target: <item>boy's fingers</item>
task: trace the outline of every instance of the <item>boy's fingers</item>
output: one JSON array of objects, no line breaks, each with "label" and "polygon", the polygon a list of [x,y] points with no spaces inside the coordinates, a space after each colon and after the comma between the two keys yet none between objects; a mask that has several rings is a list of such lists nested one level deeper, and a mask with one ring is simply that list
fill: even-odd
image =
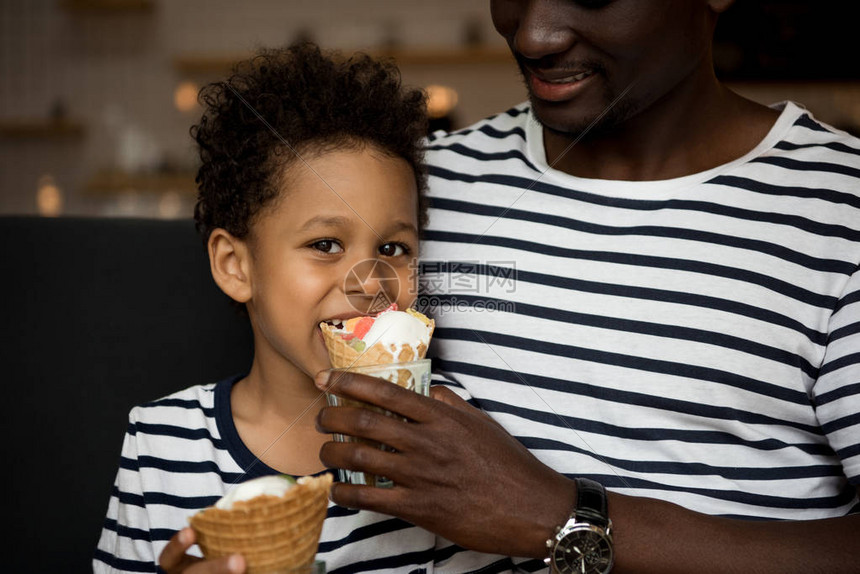
[{"label": "boy's fingers", "polygon": [[233,555],[210,561],[204,561],[199,558],[186,554],[187,549],[196,541],[195,533],[189,526],[179,531],[171,538],[159,557],[159,567],[169,574],[184,572],[191,574],[243,574],[246,570],[246,564],[244,558],[240,555]]},{"label": "boy's fingers", "polygon": [[162,551],[159,557],[159,564],[160,568],[169,573],[182,571],[193,562],[192,557],[186,555],[186,551],[195,541],[195,533],[189,526],[181,530],[172,536],[168,543]]}]

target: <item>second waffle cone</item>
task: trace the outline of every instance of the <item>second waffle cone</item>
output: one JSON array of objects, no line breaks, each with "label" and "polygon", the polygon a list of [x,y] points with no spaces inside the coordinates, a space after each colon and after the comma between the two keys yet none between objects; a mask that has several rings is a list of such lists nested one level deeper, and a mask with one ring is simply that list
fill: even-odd
[{"label": "second waffle cone", "polygon": [[270,574],[288,571],[311,564],[315,557],[328,503],[328,494],[332,481],[331,475],[326,474],[319,477],[307,477],[292,487],[281,497],[263,495],[250,500],[236,502],[230,510],[209,507],[193,516],[189,520],[197,535],[197,542],[207,560],[236,553],[242,554],[246,561],[248,574]]}]

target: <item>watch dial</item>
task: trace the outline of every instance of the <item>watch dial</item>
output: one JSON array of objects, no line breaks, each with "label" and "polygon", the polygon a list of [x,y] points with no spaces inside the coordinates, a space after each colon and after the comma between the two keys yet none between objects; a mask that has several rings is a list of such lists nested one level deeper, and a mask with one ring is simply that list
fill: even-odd
[{"label": "watch dial", "polygon": [[564,574],[576,573],[583,574],[598,574],[608,572],[612,564],[612,549],[610,543],[600,532],[588,529],[570,531],[564,537],[563,541],[556,546],[553,556],[554,571]]}]

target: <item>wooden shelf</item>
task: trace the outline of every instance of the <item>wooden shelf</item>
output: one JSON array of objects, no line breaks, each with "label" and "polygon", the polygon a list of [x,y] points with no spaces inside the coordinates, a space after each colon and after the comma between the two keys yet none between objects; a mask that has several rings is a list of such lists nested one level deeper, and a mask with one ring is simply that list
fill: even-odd
[{"label": "wooden shelf", "polygon": [[84,125],[71,120],[25,119],[23,120],[0,120],[0,138],[9,139],[46,139],[79,138],[85,133]]},{"label": "wooden shelf", "polygon": [[60,0],[60,6],[66,10],[80,12],[129,12],[133,11],[144,12],[152,11],[155,7],[155,0]]},{"label": "wooden shelf", "polygon": [[[443,48],[421,49],[417,48],[389,49],[382,48],[363,50],[374,57],[392,57],[399,66],[444,66],[507,64],[515,62],[507,47],[476,47],[474,48]],[[237,63],[251,57],[252,53],[237,54],[188,54],[174,58],[174,66],[178,71],[187,74],[227,75]]]},{"label": "wooden shelf", "polygon": [[185,195],[196,195],[197,191],[195,180],[195,174],[190,172],[139,174],[132,174],[116,171],[103,171],[96,174],[85,186],[85,190],[88,194],[97,195],[113,195],[130,191],[145,193],[160,193],[172,191]]}]

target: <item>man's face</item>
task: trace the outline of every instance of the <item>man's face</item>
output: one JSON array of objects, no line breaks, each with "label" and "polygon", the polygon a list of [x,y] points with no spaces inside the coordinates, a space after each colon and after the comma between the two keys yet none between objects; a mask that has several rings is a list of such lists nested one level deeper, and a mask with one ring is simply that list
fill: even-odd
[{"label": "man's face", "polygon": [[714,18],[705,0],[491,0],[491,12],[496,29],[505,37],[521,68],[535,113],[544,126],[554,131],[576,136],[592,124],[592,133],[613,127],[645,110],[668,95],[684,93],[685,82],[702,66],[710,66],[710,47]]}]

